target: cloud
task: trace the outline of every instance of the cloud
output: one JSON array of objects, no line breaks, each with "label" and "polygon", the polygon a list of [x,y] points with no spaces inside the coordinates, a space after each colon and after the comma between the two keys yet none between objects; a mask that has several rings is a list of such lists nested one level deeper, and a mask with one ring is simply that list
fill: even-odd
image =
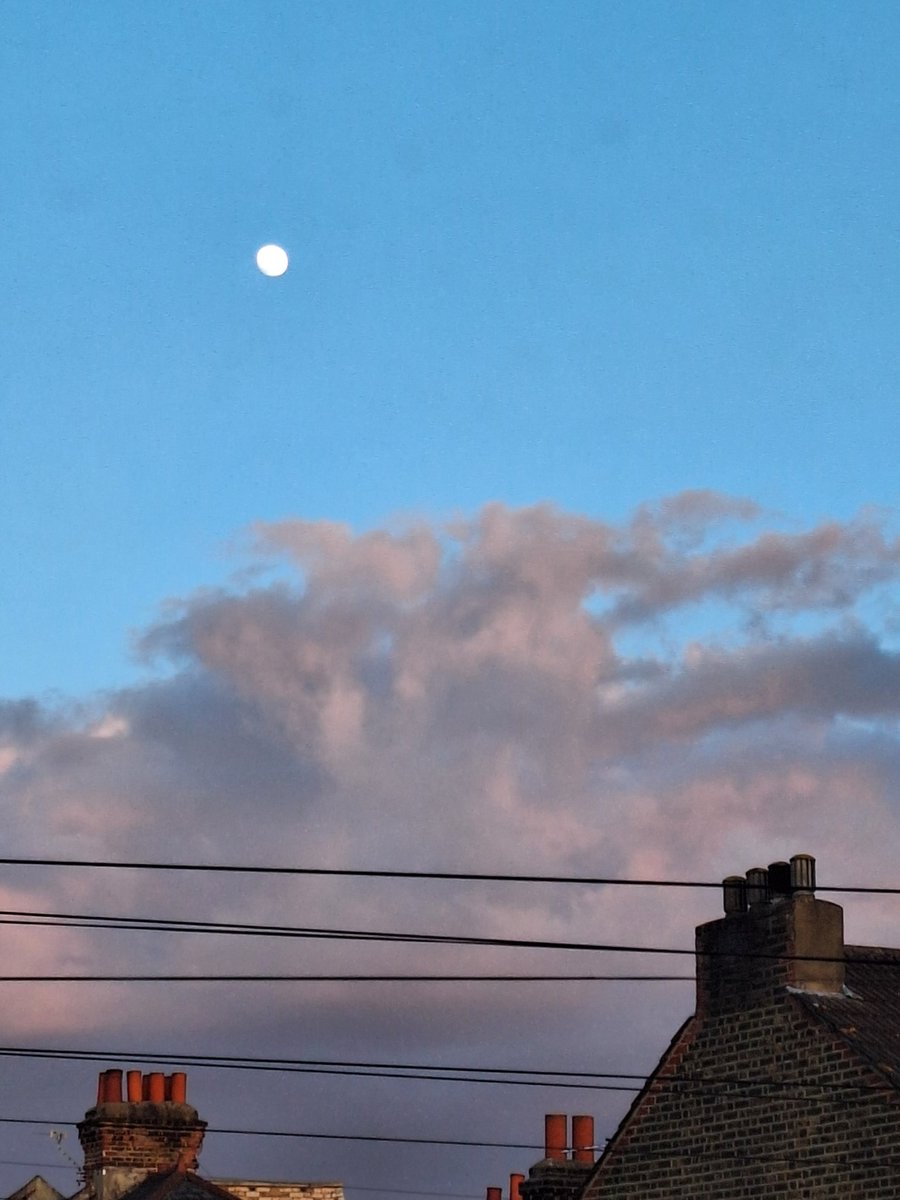
[{"label": "cloud", "polygon": [[[284,521],[253,528],[249,566],[232,587],[171,601],[138,641],[142,655],[160,668],[146,683],[51,710],[29,700],[0,703],[0,786],[8,855],[620,876],[715,878],[804,849],[819,855],[823,877],[892,883],[900,774],[900,660],[880,601],[900,573],[899,545],[873,515],[791,531],[749,501],[693,491],[644,507],[623,522],[608,523],[542,506],[518,510],[492,503],[470,519],[357,534],[334,522]],[[646,1047],[664,1039],[691,1003],[682,986],[626,992],[606,988],[478,985],[168,989],[145,1005],[127,988],[59,989],[51,1005],[39,988],[18,1010],[32,1037],[116,1032],[120,1040],[247,1047],[284,1046],[302,1026],[304,1046],[363,1057],[485,1057],[577,1066],[586,1038],[609,1039],[624,1071],[653,1060]],[[650,890],[326,879],[301,880],[34,869],[15,878],[19,907],[336,927],[689,945],[693,923],[718,915],[709,893],[664,894]],[[536,952],[96,933],[32,932],[26,942],[7,940],[7,960],[79,962],[87,969],[170,970],[508,970],[585,968],[585,961]],[[464,1107],[444,1096],[442,1119],[466,1122]],[[354,1101],[359,1124],[376,1115],[361,1093]],[[885,933],[884,911],[868,908],[869,928]],[[589,966],[634,970],[634,960],[622,957]]]}]

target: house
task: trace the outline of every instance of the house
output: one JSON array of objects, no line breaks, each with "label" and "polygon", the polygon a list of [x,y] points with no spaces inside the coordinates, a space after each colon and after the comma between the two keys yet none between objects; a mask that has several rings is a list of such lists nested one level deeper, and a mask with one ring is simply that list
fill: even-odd
[{"label": "house", "polygon": [[780,1200],[885,1200],[900,1197],[900,950],[844,945],[842,907],[815,897],[815,859],[801,854],[782,862],[723,881],[724,916],[696,929],[696,1012],[678,1032],[587,1179],[580,1200]]},{"label": "house", "polygon": [[[211,1181],[196,1173],[207,1122],[200,1119],[196,1109],[187,1103],[187,1076],[181,1073],[127,1071],[123,1096],[123,1070],[113,1069],[100,1072],[96,1105],[87,1111],[77,1128],[84,1155],[80,1189],[69,1200],[343,1200],[343,1189],[339,1183],[319,1183],[247,1180]],[[6,1200],[65,1200],[61,1194],[38,1175]]]},{"label": "house", "polygon": [[545,1156],[509,1189],[526,1200],[896,1200],[900,1195],[900,950],[844,945],[842,908],[815,896],[815,859],[805,854],[727,878],[723,884],[724,916],[696,930],[696,1012],[678,1031],[595,1165],[591,1165],[593,1130],[588,1118],[574,1117],[569,1135],[566,1117],[555,1113],[546,1118]]}]

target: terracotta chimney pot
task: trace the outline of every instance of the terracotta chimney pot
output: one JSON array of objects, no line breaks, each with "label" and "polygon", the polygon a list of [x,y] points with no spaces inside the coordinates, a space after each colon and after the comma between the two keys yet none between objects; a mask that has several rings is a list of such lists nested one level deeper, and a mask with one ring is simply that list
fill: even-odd
[{"label": "terracotta chimney pot", "polygon": [[545,1158],[549,1159],[566,1160],[567,1132],[567,1118],[565,1114],[545,1114]]},{"label": "terracotta chimney pot", "polygon": [[594,1118],[589,1115],[575,1115],[572,1119],[572,1141],[574,1162],[594,1163]]}]

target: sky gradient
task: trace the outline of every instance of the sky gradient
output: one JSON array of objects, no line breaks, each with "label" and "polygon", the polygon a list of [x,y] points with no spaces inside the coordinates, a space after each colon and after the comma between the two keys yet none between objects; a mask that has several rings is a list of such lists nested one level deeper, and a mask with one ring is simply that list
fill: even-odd
[{"label": "sky gradient", "polygon": [[[818,855],[823,882],[897,884],[900,681],[897,509],[900,238],[900,16],[880,4],[642,4],[7,2],[0,60],[0,187],[7,286],[0,344],[0,789],[6,855],[713,879],[801,851]],[[647,1071],[691,1006],[690,985],[2,985],[3,1044]],[[719,915],[715,893],[324,880],[245,880],[5,868],[0,884],[3,908],[689,946],[694,923]],[[540,1142],[544,1111],[594,1112],[608,1137],[628,1102],[619,1094],[195,1072],[190,1093],[211,1124]],[[0,944],[10,971],[660,970],[656,958],[574,961],[553,953],[4,928]],[[206,1174],[340,1179],[364,1187],[479,1196],[537,1155],[210,1136],[201,1164]],[[93,1100],[95,1066],[11,1061],[0,1080],[0,1115],[76,1120]],[[75,1181],[40,1125],[24,1134],[0,1125],[0,1190],[19,1186],[34,1159],[62,1189]],[[894,942],[895,903],[848,902],[851,936]],[[263,278],[253,257],[270,240],[292,257],[284,278]]]}]

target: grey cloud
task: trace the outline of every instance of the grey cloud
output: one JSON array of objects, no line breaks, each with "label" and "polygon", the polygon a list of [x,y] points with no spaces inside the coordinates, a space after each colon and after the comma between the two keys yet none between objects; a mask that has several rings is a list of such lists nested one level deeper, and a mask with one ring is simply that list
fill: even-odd
[{"label": "grey cloud", "polygon": [[865,592],[896,577],[900,556],[900,541],[887,538],[877,526],[862,522],[845,526],[829,522],[801,535],[766,532],[749,544],[685,556],[674,555],[661,545],[645,554],[641,572],[634,575],[638,586],[621,596],[613,612],[616,621],[644,621],[667,611],[711,597],[742,604],[752,611],[848,609]]},{"label": "grey cloud", "polygon": [[900,656],[878,645],[874,638],[857,633],[849,635],[830,634],[814,639],[784,640],[729,652],[716,649],[698,650],[665,682],[653,681],[624,702],[606,709],[602,737],[614,755],[625,746],[652,745],[660,740],[697,738],[724,727],[798,714],[820,718],[848,716],[894,719],[900,712]]}]

